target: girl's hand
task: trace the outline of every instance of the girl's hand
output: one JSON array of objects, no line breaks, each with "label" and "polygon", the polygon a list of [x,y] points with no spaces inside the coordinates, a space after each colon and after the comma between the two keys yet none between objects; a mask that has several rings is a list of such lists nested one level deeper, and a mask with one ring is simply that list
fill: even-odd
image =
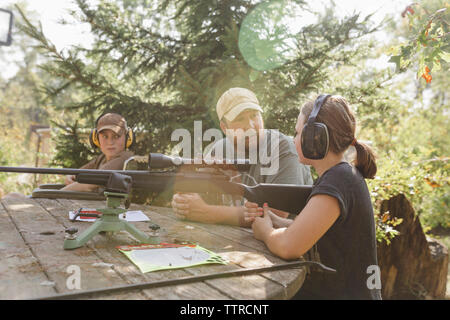
[{"label": "girl's hand", "polygon": [[273,229],[273,226],[272,221],[270,215],[271,214],[270,210],[267,210],[266,214],[262,217],[263,218],[259,217],[254,218],[254,221],[252,225],[254,236],[257,240],[265,241],[265,239],[270,233]]}]

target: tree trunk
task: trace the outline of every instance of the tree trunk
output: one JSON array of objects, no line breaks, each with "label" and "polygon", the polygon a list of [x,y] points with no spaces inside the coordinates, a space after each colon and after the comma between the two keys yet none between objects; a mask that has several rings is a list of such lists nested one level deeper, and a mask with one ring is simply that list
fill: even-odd
[{"label": "tree trunk", "polygon": [[424,233],[418,217],[416,216],[410,202],[401,194],[382,202],[381,209],[381,214],[388,211],[391,218],[402,218],[403,222],[395,228],[401,233],[395,237],[389,246],[384,242],[378,246],[378,262],[381,270],[382,292],[383,299],[441,299],[445,298],[448,266],[448,252],[446,246],[437,240],[427,237]]}]

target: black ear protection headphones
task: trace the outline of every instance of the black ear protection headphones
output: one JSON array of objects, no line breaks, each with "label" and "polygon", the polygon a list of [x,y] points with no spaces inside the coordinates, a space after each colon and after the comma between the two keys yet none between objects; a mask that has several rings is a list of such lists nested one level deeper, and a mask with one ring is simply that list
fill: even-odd
[{"label": "black ear protection headphones", "polygon": [[325,102],[331,95],[327,94],[328,95],[323,94],[318,97],[314,103],[313,109],[307,121],[302,130],[301,142],[302,152],[305,158],[312,159],[323,159],[328,152],[329,148],[329,135],[327,127],[324,123],[315,122],[317,116],[322,106]]},{"label": "black ear protection headphones", "polygon": [[[97,118],[95,122],[95,127],[91,131],[89,135],[89,140],[90,144],[94,149],[96,148],[100,148],[100,145],[97,127],[99,120],[107,113],[104,113]],[[125,146],[126,149],[130,148],[134,143],[135,141],[135,134],[131,128],[127,126],[126,120],[125,122],[125,126],[127,129],[125,136],[126,141]]]}]

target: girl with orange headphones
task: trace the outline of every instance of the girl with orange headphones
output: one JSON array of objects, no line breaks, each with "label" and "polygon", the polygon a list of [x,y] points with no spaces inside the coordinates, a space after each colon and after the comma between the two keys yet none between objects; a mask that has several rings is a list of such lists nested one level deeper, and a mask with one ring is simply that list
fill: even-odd
[{"label": "girl with orange headphones", "polygon": [[[315,245],[322,263],[338,271],[334,274],[314,272],[308,275],[302,287],[294,298],[313,299],[381,299],[380,288],[368,279],[373,275],[368,271],[378,269],[374,218],[370,195],[364,178],[374,178],[377,169],[374,154],[368,146],[357,141],[355,137],[356,122],[347,102],[344,98],[337,96],[321,95],[313,102],[306,103],[301,110],[297,121],[295,143],[300,162],[314,167],[319,176],[314,185],[307,204],[294,220],[282,218],[269,211],[262,216],[262,208],[247,209],[246,221],[253,221],[252,226],[255,238],[264,241],[270,251],[284,259],[298,259]],[[354,146],[357,153],[356,161],[353,165],[344,160],[344,153],[350,146]]]},{"label": "girl with orange headphones", "polygon": [[[127,122],[121,115],[114,113],[108,113],[102,115],[96,120],[95,127],[91,132],[89,136],[90,145],[94,148],[99,148],[102,154],[92,160],[81,168],[82,169],[122,170],[125,161],[135,154],[127,149],[133,145],[135,138],[133,131],[127,126]],[[98,185],[82,184],[73,181],[73,176],[66,177],[66,187],[60,189],[66,191],[79,191],[92,192],[98,189]]]}]

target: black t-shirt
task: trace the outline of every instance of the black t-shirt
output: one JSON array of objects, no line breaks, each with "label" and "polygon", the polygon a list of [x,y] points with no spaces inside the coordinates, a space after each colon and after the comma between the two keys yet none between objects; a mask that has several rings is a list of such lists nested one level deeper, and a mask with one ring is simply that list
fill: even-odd
[{"label": "black t-shirt", "polygon": [[377,266],[377,258],[374,216],[369,192],[363,176],[357,169],[346,162],[342,162],[327,170],[315,183],[310,198],[318,194],[323,194],[331,196],[337,199],[340,207],[340,215],[336,221],[317,243],[318,252],[322,263],[337,270],[337,274],[327,274],[319,272],[313,272],[309,275],[299,293],[305,292],[310,294],[316,299],[381,299],[380,290],[368,288],[367,280],[373,274],[367,271],[369,266]]}]

